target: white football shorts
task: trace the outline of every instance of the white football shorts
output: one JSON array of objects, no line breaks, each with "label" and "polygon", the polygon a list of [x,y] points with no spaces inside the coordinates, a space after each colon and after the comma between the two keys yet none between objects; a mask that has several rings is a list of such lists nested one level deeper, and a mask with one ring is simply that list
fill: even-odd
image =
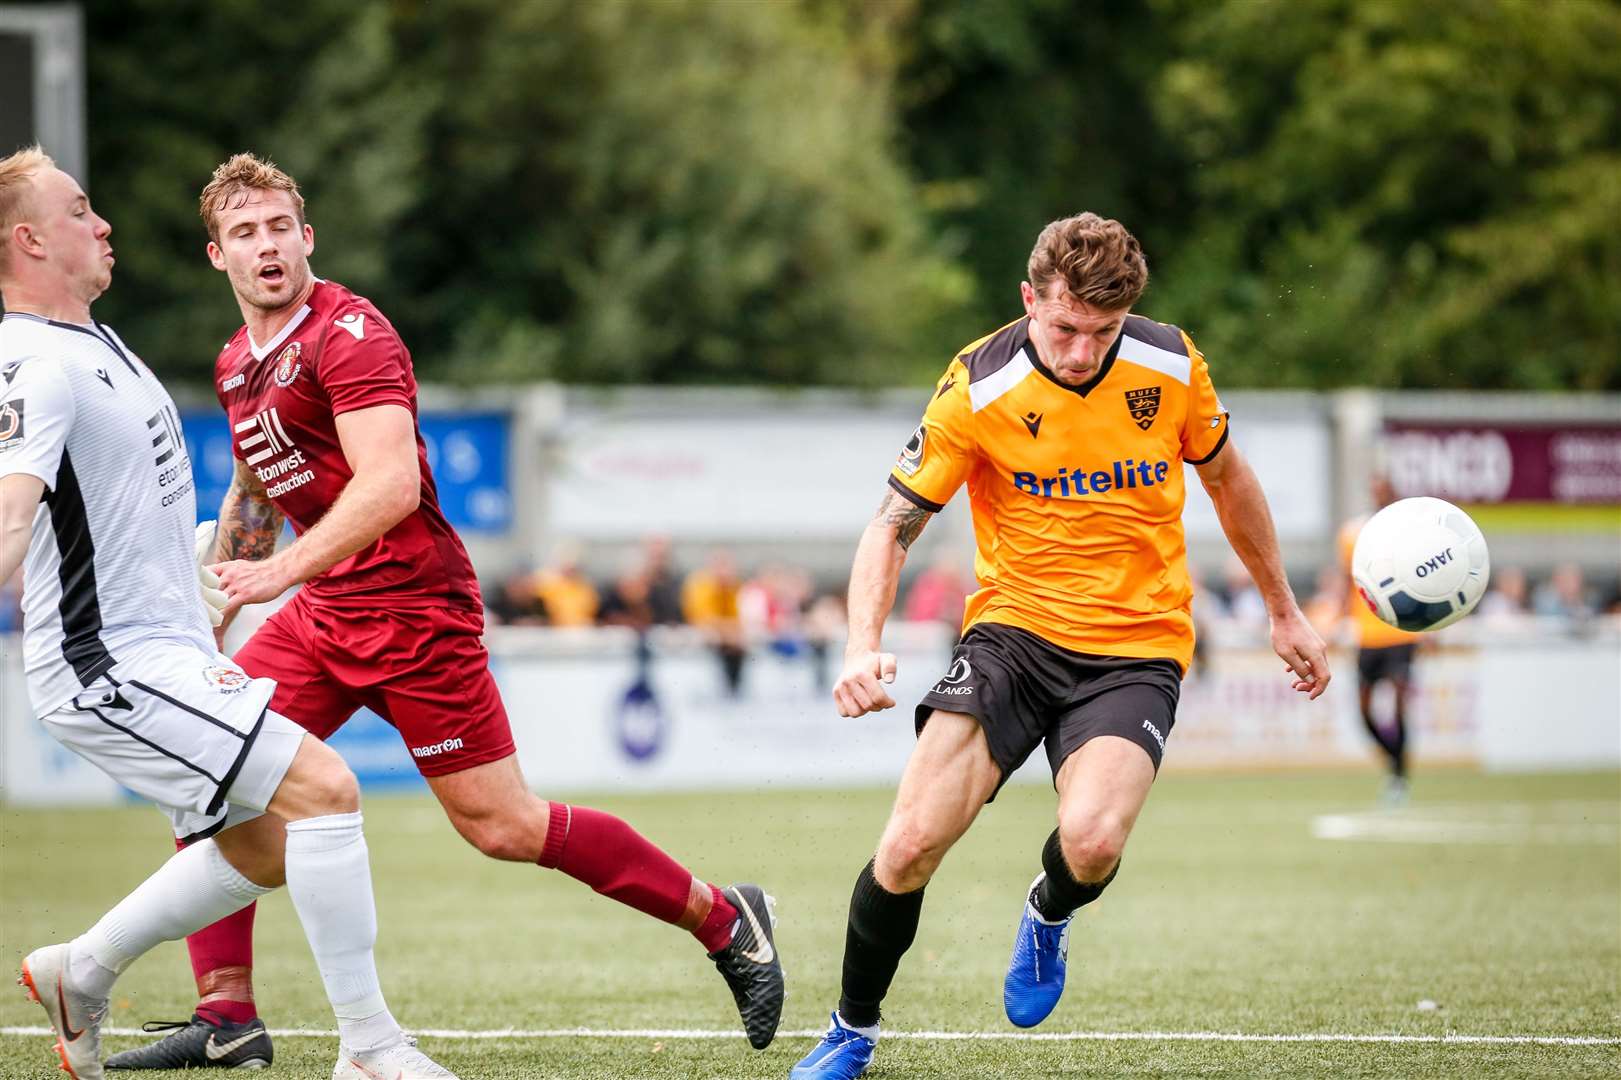
[{"label": "white football shorts", "polygon": [[287,771],[306,731],[267,707],[276,685],[272,680],[251,678],[225,656],[185,642],[158,640],[121,657],[110,670],[64,706],[42,717],[41,722],[61,744],[98,766],[120,784],[156,804],[170,815],[177,837],[191,842],[263,813]]}]

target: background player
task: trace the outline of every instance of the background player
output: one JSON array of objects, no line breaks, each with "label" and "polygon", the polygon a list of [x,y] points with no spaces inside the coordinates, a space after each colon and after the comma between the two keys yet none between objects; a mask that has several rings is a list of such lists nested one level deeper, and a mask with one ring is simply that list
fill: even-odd
[{"label": "background player", "polygon": [[[482,645],[482,602],[468,555],[441,512],[416,418],[416,385],[408,352],[388,320],[368,300],[310,273],[314,237],[296,183],[272,164],[240,153],[218,167],[200,200],[213,266],[227,274],[245,323],[216,360],[216,388],[233,432],[237,472],[220,511],[217,572],[232,606],[271,600],[297,584],[302,589],[253,634],[236,658],[247,672],[277,679],[276,708],[325,739],[359,708],[367,705],[395,725],[457,831],[487,856],[559,869],[607,896],[695,934],[733,991],[752,1046],[768,1046],[780,1019],[783,973],[772,942],[768,897],[754,884],[720,889],[705,883],[623,821],[601,811],[540,799],[523,784],[506,715]],[[251,991],[251,910],[188,939],[201,1000],[192,1021],[157,1044],[116,1056],[108,1065],[121,1068],[209,1066],[200,1049],[209,1038],[262,1033]],[[284,515],[299,535],[295,543],[275,553]]]},{"label": "background player", "polygon": [[[78,1080],[101,1078],[100,1033],[114,979],[146,951],[239,909],[285,882],[338,1019],[341,1045],[333,1080],[454,1078],[409,1044],[384,1002],[373,958],[376,918],[356,780],[339,756],[267,706],[275,685],[248,677],[215,650],[191,563],[196,497],[173,402],[151,371],[107,328],[92,321],[89,307],[111,282],[110,226],[94,212],[78,184],[35,148],[0,159],[0,292],[5,308],[0,345],[0,581],[24,564],[24,641],[29,697],[36,714],[55,738],[129,788],[158,803],[193,841],[74,941],[36,949],[22,962],[20,981],[51,1019],[63,1068]],[[96,868],[83,866],[87,888]]]},{"label": "background player", "polygon": [[[1383,622],[1358,594],[1350,575],[1351,559],[1358,534],[1372,513],[1348,521],[1340,532],[1339,543],[1345,599],[1342,610],[1350,618],[1357,643],[1358,701],[1363,724],[1385,757],[1390,773],[1382,799],[1388,806],[1405,804],[1409,791],[1406,758],[1406,713],[1412,690],[1412,669],[1419,637]],[[1391,685],[1391,715],[1389,725],[1380,724],[1375,715],[1373,697],[1380,681]],[[1372,482],[1373,513],[1395,501],[1394,489],[1387,478],[1379,474]]]},{"label": "background player", "polygon": [[908,548],[931,516],[968,482],[978,548],[975,573],[982,587],[968,599],[963,634],[949,669],[916,709],[918,736],[876,855],[859,874],[850,904],[840,1001],[826,1037],[791,1071],[794,1078],[851,1078],[864,1071],[876,1047],[882,999],[916,932],[925,886],[947,852],[1014,770],[1044,741],[1058,792],[1058,824],[1040,853],[1042,870],[1028,892],[1003,993],[1010,1021],[1030,1027],[1049,1015],[1063,989],[1070,919],[1108,886],[1159,765],[1194,642],[1182,524],[1184,460],[1197,468],[1226,534],[1267,601],[1273,647],[1294,675],[1293,687],[1316,699],[1331,678],[1322,642],[1299,610],[1284,574],[1269,510],[1254,472],[1228,440],[1228,416],[1216,396],[1203,358],[1182,331],[1129,313],[1148,282],[1138,243],[1119,223],[1084,214],[1049,224],[1038,237],[1021,290],[1026,316],[970,345],[953,360],[888,480],[891,490],[861,537],[852,567],[846,663],[833,695],[842,716],[889,708],[897,659],[881,650],[881,636]]}]

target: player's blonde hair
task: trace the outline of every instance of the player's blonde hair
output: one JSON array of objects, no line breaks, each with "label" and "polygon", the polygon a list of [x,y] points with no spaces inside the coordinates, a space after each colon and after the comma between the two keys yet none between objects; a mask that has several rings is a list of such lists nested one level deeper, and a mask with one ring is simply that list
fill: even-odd
[{"label": "player's blonde hair", "polygon": [[1061,277],[1069,294],[1075,301],[1103,310],[1117,310],[1134,306],[1148,284],[1148,270],[1139,242],[1120,222],[1087,212],[1048,223],[1038,237],[1028,263],[1028,280],[1039,295],[1044,296],[1051,282]]},{"label": "player's blonde hair", "polygon": [[41,171],[55,167],[55,163],[37,144],[17,151],[0,160],[0,274],[9,270],[9,239],[12,228],[23,221],[30,209],[29,200],[33,178]]},{"label": "player's blonde hair", "polygon": [[283,191],[291,196],[300,227],[304,224],[304,201],[296,182],[272,161],[262,160],[251,153],[237,153],[216,168],[209,183],[204,187],[199,200],[199,210],[211,240],[217,243],[219,238],[217,215],[221,210],[238,206],[254,191]]}]

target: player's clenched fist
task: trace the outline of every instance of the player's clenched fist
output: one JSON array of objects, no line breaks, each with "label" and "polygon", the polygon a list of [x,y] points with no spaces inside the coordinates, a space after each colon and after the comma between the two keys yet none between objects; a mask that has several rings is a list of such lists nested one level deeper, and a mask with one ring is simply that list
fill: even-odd
[{"label": "player's clenched fist", "polygon": [[845,717],[857,717],[869,712],[891,708],[896,704],[884,684],[894,682],[897,664],[895,655],[871,650],[847,653],[844,668],[832,692],[839,714]]}]

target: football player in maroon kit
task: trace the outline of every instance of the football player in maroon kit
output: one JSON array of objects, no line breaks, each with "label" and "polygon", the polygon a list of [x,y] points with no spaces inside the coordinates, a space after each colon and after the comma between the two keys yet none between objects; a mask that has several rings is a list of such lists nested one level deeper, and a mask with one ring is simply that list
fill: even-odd
[{"label": "football player in maroon kit", "polygon": [[[596,810],[541,799],[525,786],[503,704],[487,665],[479,587],[466,551],[442,513],[417,422],[416,385],[409,353],[387,318],[367,300],[310,272],[315,237],[295,182],[272,164],[242,153],[220,165],[200,197],[211,263],[228,276],[245,322],[216,360],[216,389],[230,423],[235,459],[234,481],[221,506],[212,566],[230,600],[225,613],[302,588],[255,633],[234,658],[251,675],[278,681],[272,707],[324,739],[364,705],[394,724],[458,833],[489,857],[558,869],[606,896],[689,931],[702,943],[734,994],[751,1045],[768,1046],[781,1016],[784,975],[773,942],[770,900],[757,885],[708,885],[617,817]],[[229,1067],[235,1058],[206,1055],[205,1046],[238,1043],[268,1060],[268,1039],[252,1001],[252,906],[187,939],[201,1000],[195,1015],[162,1041],[109,1058],[108,1068]],[[294,525],[295,543],[275,551],[284,519]]]}]

